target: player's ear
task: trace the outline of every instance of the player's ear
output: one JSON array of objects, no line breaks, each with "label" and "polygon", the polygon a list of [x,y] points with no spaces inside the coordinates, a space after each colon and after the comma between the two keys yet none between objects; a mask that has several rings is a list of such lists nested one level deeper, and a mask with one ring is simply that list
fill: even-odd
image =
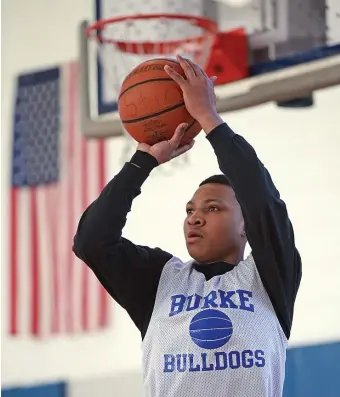
[{"label": "player's ear", "polygon": [[245,230],[245,225],[243,217],[242,216],[242,221],[240,223],[240,230],[239,228],[241,236],[241,237],[247,241],[247,238]]}]

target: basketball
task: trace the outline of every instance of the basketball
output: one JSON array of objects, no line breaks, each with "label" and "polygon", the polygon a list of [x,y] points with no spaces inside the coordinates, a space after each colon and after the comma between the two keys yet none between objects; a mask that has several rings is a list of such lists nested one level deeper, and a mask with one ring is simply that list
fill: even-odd
[{"label": "basketball", "polygon": [[153,59],[142,63],[133,69],[124,80],[121,87],[118,100],[118,111],[122,122],[126,130],[137,142],[144,143],[151,145],[161,141],[168,140],[172,137],[177,127],[180,123],[188,123],[188,128],[181,142],[181,145],[187,144],[201,131],[201,127],[197,121],[191,117],[185,106],[181,89],[164,70],[164,66],[168,65],[185,78],[184,72],[177,61],[168,59]]}]

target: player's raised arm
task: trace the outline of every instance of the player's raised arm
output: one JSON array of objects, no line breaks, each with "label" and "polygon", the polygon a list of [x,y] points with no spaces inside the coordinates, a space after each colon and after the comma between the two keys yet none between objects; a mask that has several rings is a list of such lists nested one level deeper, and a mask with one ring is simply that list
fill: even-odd
[{"label": "player's raised arm", "polygon": [[180,126],[171,141],[165,141],[151,147],[144,144],[140,144],[137,151],[130,161],[126,163],[120,172],[109,182],[100,195],[86,210],[80,220],[74,240],[73,252],[91,268],[99,280],[112,297],[126,310],[143,335],[145,334],[152,311],[159,280],[163,267],[172,255],[158,248],[152,249],[148,247],[136,245],[122,237],[122,231],[125,225],[127,215],[130,210],[134,198],[140,194],[142,185],[154,167],[188,150],[192,144],[185,147],[177,148],[186,126]]},{"label": "player's raised arm", "polygon": [[233,132],[217,113],[213,85],[213,78],[209,79],[199,67],[191,62],[180,58],[178,59],[186,74],[186,80],[168,68],[166,69],[169,75],[181,86],[187,109],[191,114],[201,125],[215,151],[221,171],[227,176],[234,190],[241,207],[245,222],[245,229],[260,276],[270,298],[285,334],[289,338],[292,321],[293,307],[301,276],[301,260],[295,245],[293,229],[287,213],[286,207],[273,183],[269,173],[258,158],[254,149],[245,139]]}]

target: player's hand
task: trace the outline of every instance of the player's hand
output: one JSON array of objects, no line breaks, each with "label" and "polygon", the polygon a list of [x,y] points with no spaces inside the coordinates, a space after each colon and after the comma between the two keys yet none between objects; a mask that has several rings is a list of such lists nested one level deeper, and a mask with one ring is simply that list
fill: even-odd
[{"label": "player's hand", "polygon": [[177,59],[185,74],[186,78],[183,77],[169,66],[167,64],[164,68],[168,75],[179,85],[182,90],[186,107],[191,116],[199,122],[205,132],[208,133],[215,127],[223,122],[216,109],[216,98],[214,88],[215,76],[209,78],[203,70],[197,65],[191,61],[183,58],[177,55]]},{"label": "player's hand", "polygon": [[137,150],[143,151],[148,153],[152,155],[157,160],[158,164],[162,164],[167,162],[172,159],[181,155],[191,149],[194,145],[194,141],[191,141],[190,144],[179,146],[188,125],[186,123],[182,123],[177,127],[173,136],[170,140],[160,142],[155,144],[151,146],[145,143],[138,143]]}]

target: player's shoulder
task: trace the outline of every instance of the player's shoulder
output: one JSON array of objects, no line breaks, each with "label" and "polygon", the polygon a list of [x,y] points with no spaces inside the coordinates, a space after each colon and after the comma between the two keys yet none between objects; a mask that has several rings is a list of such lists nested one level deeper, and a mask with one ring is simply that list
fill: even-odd
[{"label": "player's shoulder", "polygon": [[254,267],[255,266],[255,262],[252,252],[250,252],[248,256],[242,261],[246,266]]},{"label": "player's shoulder", "polygon": [[237,266],[235,266],[234,271],[237,276],[244,279],[245,278],[250,279],[248,280],[252,279],[257,276],[257,269],[255,261],[253,256],[251,252],[246,258],[239,262]]},{"label": "player's shoulder", "polygon": [[192,260],[184,261],[182,260],[176,256],[172,256],[167,262],[164,267],[163,269],[163,273],[165,272],[178,273],[183,272],[190,271],[193,265],[194,261],[194,260],[190,259]]}]

